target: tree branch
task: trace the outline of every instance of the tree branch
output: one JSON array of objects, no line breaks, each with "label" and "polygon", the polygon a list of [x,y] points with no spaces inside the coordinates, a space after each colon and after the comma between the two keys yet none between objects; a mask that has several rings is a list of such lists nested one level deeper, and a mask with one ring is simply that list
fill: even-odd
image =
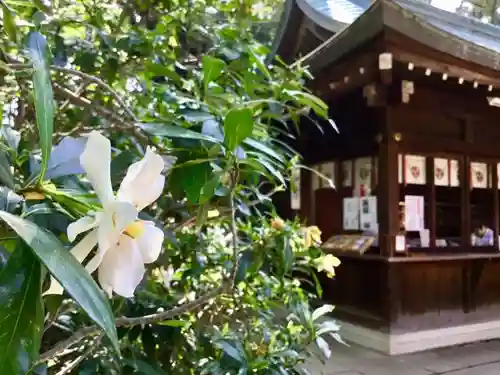
[{"label": "tree branch", "polygon": [[112,111],[96,104],[87,99],[77,95],[68,89],[54,82],[53,87],[55,94],[66,99],[71,103],[78,106],[86,108],[98,115],[102,116],[106,120],[113,124],[113,128],[119,130],[131,132],[142,141],[149,142],[148,137],[142,133],[141,129],[136,124],[128,122]]},{"label": "tree branch", "polygon": [[139,123],[139,120],[118,93],[112,88],[98,77],[90,75],[80,71],[72,69],[55,66],[51,66],[52,70],[67,74],[75,75],[85,80],[95,83],[111,93],[111,94],[134,123]]},{"label": "tree branch", "polygon": [[[123,99],[114,89],[99,78],[77,70],[53,65],[49,67],[51,70],[66,74],[70,74],[82,78],[83,80],[95,83],[103,88],[109,92],[119,104],[120,106],[127,114],[134,123],[138,123],[140,122],[133,112],[128,106]],[[15,70],[21,70],[28,69],[32,68],[32,64],[12,63],[14,64],[7,64],[6,67]]]},{"label": "tree branch", "polygon": [[[223,282],[221,286],[212,290],[201,296],[193,301],[184,304],[166,311],[139,317],[128,318],[130,317],[123,317],[115,319],[115,325],[118,327],[139,325],[146,324],[152,324],[167,320],[194,310],[207,302],[223,293],[227,286],[227,282]],[[84,327],[67,339],[57,344],[51,349],[41,354],[37,362],[37,363],[41,363],[61,355],[69,348],[89,336],[101,333],[101,329],[95,325],[90,327]]]}]

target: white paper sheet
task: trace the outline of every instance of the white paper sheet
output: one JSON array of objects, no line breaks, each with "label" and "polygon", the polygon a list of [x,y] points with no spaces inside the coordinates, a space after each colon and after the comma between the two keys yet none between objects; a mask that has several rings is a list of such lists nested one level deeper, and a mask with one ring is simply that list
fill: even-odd
[{"label": "white paper sheet", "polygon": [[356,197],[352,198],[343,198],[343,230],[359,230],[360,226],[359,220],[360,210],[360,202],[359,198]]},{"label": "white paper sheet", "polygon": [[364,197],[360,199],[360,218],[361,230],[373,230],[378,228],[377,211],[377,198],[374,196],[370,196],[368,197]]},{"label": "white paper sheet", "polygon": [[406,195],[405,198],[405,231],[420,231],[425,229],[424,214],[424,196],[414,196]]}]

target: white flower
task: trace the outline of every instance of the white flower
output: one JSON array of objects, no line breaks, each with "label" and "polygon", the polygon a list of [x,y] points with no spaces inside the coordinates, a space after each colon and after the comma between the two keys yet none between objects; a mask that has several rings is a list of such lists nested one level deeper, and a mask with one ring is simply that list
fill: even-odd
[{"label": "white flower", "polygon": [[[102,205],[103,209],[77,220],[68,226],[67,233],[69,240],[73,242],[80,233],[91,231],[70,251],[78,261],[82,263],[97,243],[98,249],[95,255],[85,266],[90,274],[98,268],[98,279],[104,291],[111,297],[112,292],[128,298],[132,297],[145,272],[145,264],[154,262],[159,256],[164,237],[163,231],[158,228],[151,222],[137,220],[138,212],[158,199],[164,187],[165,178],[161,173],[164,167],[163,158],[148,148],[143,159],[131,165],[115,197],[112,189],[110,172],[111,154],[110,140],[94,130],[88,137],[85,149],[80,158],[80,162]],[[53,280],[50,288],[45,294],[62,294],[62,287]]]}]

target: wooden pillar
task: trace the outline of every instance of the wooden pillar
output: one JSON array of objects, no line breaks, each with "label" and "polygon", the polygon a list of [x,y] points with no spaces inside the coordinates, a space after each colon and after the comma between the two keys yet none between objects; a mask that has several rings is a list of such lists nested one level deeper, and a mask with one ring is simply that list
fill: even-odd
[{"label": "wooden pillar", "polygon": [[[459,173],[461,190],[461,220],[462,224],[461,229],[461,245],[465,247],[471,247],[471,242],[470,238],[471,234],[471,207],[470,203],[471,181],[470,156],[466,155],[461,160]],[[473,143],[474,139],[473,134],[474,136],[471,120],[470,118],[466,118],[463,123],[464,129],[464,140],[469,143]]]},{"label": "wooden pillar", "polygon": [[499,249],[499,219],[500,221],[499,212],[499,202],[498,179],[498,174],[497,163],[496,161],[490,164],[492,180],[491,178],[492,185],[493,201],[493,221],[494,241],[494,245],[495,249]]},{"label": "wooden pillar", "polygon": [[464,247],[470,247],[471,245],[470,237],[471,233],[471,217],[470,194],[471,189],[470,158],[469,156],[464,156],[461,161],[460,166],[460,183],[462,195],[461,198],[461,220],[462,224],[461,229],[461,245]]},{"label": "wooden pillar", "polygon": [[430,247],[434,247],[436,243],[436,227],[437,229],[436,220],[436,191],[434,171],[434,157],[426,157],[426,177],[428,192],[426,211],[427,221],[427,227],[430,231],[430,237],[429,241]]},{"label": "wooden pillar", "polygon": [[399,194],[398,171],[398,145],[393,136],[391,121],[391,111],[390,107],[378,108],[378,116],[381,131],[382,139],[379,145],[379,173],[377,194],[379,229],[379,238],[381,254],[387,257],[393,256],[395,252],[395,240],[399,230]]}]

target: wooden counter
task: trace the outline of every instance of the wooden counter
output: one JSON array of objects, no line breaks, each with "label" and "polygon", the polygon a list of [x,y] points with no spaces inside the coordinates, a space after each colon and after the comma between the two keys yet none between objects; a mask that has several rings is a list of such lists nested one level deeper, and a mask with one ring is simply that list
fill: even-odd
[{"label": "wooden counter", "polygon": [[497,319],[500,314],[500,253],[468,253],[439,255],[439,254],[384,258],[377,255],[360,255],[329,251],[340,258],[342,264],[336,270],[336,275],[334,279],[323,278],[324,292],[324,299],[337,306],[337,316],[344,320],[367,327],[379,329],[405,332],[448,327],[468,323],[480,322],[490,319]]}]

